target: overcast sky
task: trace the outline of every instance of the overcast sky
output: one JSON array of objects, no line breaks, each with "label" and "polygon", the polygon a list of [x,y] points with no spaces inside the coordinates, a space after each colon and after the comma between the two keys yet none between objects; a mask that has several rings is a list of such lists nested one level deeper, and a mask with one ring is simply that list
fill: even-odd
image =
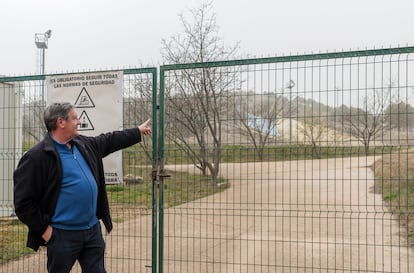
[{"label": "overcast sky", "polygon": [[[42,33],[51,28],[52,34],[46,54],[45,70],[47,74],[81,71],[124,68],[159,65],[161,61],[160,53],[161,41],[183,31],[178,14],[187,12],[189,8],[200,6],[201,0],[34,0],[0,0],[0,75],[21,75],[34,74],[39,70],[36,61],[37,49],[34,42],[35,33]],[[368,49],[395,46],[414,46],[414,0],[408,0],[265,0],[215,0],[213,4],[220,35],[227,46],[240,42],[239,55],[254,57],[265,57],[290,54],[348,50]]]}]

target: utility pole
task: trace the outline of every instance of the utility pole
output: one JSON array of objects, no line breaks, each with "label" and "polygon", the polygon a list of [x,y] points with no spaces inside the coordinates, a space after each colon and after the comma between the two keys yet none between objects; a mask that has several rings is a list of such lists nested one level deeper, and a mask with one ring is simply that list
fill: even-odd
[{"label": "utility pole", "polygon": [[289,89],[289,134],[290,144],[292,144],[292,109],[292,90],[295,85],[295,82],[292,80],[290,80],[286,87],[287,88]]},{"label": "utility pole", "polygon": [[[40,74],[43,75],[45,74],[45,51],[48,47],[48,40],[51,36],[51,31],[50,29],[43,33],[36,33],[35,36],[35,43],[38,49],[40,54],[39,58],[40,62]],[[41,101],[43,107],[45,104],[45,81],[43,81],[42,85],[41,96]]]}]

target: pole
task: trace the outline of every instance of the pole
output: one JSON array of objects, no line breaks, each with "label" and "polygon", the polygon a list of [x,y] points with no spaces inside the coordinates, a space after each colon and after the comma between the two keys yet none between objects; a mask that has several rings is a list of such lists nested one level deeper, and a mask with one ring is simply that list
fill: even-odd
[{"label": "pole", "polygon": [[[41,70],[41,74],[44,75],[45,73],[45,48],[42,48],[42,57]],[[45,105],[45,78],[42,83],[42,87],[41,102],[43,108]]]}]

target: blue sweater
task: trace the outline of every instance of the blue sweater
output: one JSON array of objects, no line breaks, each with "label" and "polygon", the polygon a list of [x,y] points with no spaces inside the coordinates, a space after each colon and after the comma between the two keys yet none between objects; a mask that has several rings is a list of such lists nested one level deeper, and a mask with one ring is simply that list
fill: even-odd
[{"label": "blue sweater", "polygon": [[51,219],[51,223],[52,227],[68,230],[84,230],[90,228],[99,221],[96,215],[98,191],[96,182],[90,168],[76,146],[72,144],[72,150],[65,144],[60,144],[54,140],[54,144],[62,162],[63,170],[63,174],[56,206],[54,213]]}]

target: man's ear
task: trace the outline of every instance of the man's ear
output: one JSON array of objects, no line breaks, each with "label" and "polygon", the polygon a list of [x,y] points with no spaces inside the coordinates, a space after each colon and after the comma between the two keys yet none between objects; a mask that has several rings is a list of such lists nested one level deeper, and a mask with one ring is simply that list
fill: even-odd
[{"label": "man's ear", "polygon": [[65,120],[63,118],[59,117],[56,122],[57,123],[57,127],[62,128],[66,127],[65,126],[64,122]]}]

